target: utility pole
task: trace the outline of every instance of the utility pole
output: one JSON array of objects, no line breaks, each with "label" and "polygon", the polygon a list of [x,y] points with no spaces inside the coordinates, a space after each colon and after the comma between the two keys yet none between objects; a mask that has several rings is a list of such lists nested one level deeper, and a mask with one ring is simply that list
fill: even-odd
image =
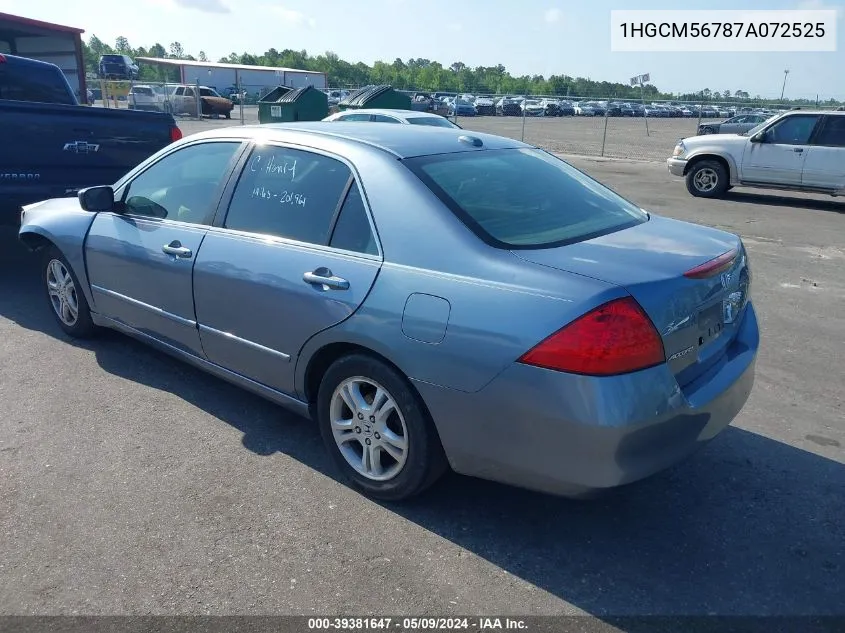
[{"label": "utility pole", "polygon": [[783,101],[785,91],[785,87],[788,75],[790,71],[791,70],[785,69],[784,72],[784,77],[781,96],[780,100]]}]

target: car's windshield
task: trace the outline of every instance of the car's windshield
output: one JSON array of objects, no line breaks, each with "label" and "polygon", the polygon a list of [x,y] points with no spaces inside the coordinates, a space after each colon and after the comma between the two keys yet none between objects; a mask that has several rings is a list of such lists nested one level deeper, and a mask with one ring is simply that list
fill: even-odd
[{"label": "car's windshield", "polygon": [[220,97],[219,92],[218,94],[215,90],[208,88],[200,88],[200,95],[203,96],[216,97]]},{"label": "car's windshield", "polygon": [[647,214],[608,188],[559,159],[539,149],[505,149],[427,156],[404,160],[405,164],[472,230],[485,241],[504,248],[532,248],[554,246],[580,241],[626,228],[647,221]]},{"label": "car's windshield", "polygon": [[108,55],[102,55],[102,61],[107,62],[118,62],[122,63],[126,60],[120,55]]},{"label": "car's windshield", "polygon": [[419,117],[405,118],[409,124],[439,127],[456,128],[458,127],[446,118],[437,116],[433,116],[429,117]]}]

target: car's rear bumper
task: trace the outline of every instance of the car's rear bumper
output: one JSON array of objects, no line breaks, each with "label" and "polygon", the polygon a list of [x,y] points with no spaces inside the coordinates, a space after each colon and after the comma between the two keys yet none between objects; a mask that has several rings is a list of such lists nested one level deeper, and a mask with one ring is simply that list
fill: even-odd
[{"label": "car's rear bumper", "polygon": [[746,403],[753,385],[756,355],[759,344],[759,330],[753,306],[749,303],[741,327],[722,360],[699,379],[681,389],[666,365],[621,376],[598,378],[573,375],[514,364],[478,392],[467,393],[415,382],[432,415],[452,468],[460,473],[555,494],[576,494],[618,486],[648,477],[682,460],[726,428]]},{"label": "car's rear bumper", "polygon": [[667,167],[669,171],[672,175],[680,177],[684,176],[684,171],[687,165],[687,161],[683,159],[671,157],[667,161]]}]

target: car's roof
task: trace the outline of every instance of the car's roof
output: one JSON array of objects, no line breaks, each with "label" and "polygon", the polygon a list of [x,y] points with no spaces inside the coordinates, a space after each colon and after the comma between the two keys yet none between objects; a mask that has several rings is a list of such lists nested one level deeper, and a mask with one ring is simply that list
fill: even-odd
[{"label": "car's roof", "polygon": [[439,115],[433,113],[421,111],[394,109],[364,108],[348,110],[339,112],[336,115],[364,113],[365,114],[377,114],[398,116],[402,118],[415,117],[413,118],[419,117],[444,118]]},{"label": "car's roof", "polygon": [[[185,138],[190,139],[232,137],[248,137],[263,140],[289,141],[309,145],[308,136],[315,136],[352,145],[364,145],[390,153],[400,158],[494,149],[527,148],[532,146],[513,139],[455,128],[405,125],[397,125],[391,123],[319,121],[244,126],[235,126],[205,131]],[[473,145],[473,138],[482,142],[481,146]]]}]

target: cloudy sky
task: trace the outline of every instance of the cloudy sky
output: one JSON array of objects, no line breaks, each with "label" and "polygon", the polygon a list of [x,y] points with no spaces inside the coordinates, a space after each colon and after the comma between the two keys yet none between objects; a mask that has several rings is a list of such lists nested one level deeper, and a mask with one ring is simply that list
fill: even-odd
[{"label": "cloudy sky", "polygon": [[[845,27],[845,0],[714,0],[693,4],[671,0],[246,0],[133,0],[127,3],[98,0],[0,0],[0,11],[78,27],[111,43],[122,34],[135,46],[178,41],[194,56],[202,49],[214,60],[233,52],[261,53],[269,48],[307,50],[310,54],[332,50],[348,61],[365,61],[426,58],[448,65],[459,60],[471,66],[503,64],[513,74],[560,74],[623,82],[637,74],[649,72],[653,83],[663,91],[743,90],[766,97],[779,97],[785,69],[790,69],[786,96],[845,99]],[[713,9],[839,9],[837,53],[614,53],[610,51],[610,10],[701,8]]]}]

